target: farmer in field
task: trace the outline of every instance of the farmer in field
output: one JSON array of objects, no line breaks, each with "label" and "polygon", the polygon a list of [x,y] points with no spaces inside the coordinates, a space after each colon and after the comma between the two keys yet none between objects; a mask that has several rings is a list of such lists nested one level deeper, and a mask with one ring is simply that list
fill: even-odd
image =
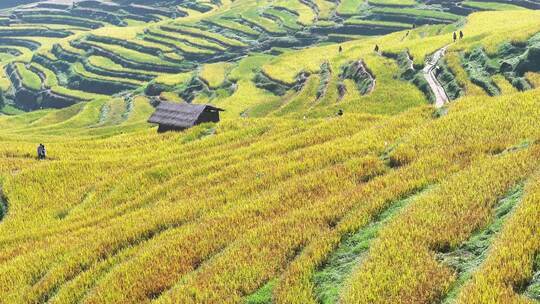
[{"label": "farmer in field", "polygon": [[343,49],[341,45],[339,47],[339,53],[342,53]]},{"label": "farmer in field", "polygon": [[462,31],[460,31],[459,34],[460,40],[463,39],[464,35]]},{"label": "farmer in field", "polygon": [[380,50],[378,45],[376,43],[374,50],[376,53],[379,53],[379,49]]},{"label": "farmer in field", "polygon": [[455,43],[457,39],[457,35],[455,31],[453,34],[453,40]]},{"label": "farmer in field", "polygon": [[46,158],[46,150],[44,145],[42,144],[41,143],[38,147],[37,151],[38,155],[38,159],[41,160],[45,160]]},{"label": "farmer in field", "polygon": [[338,113],[337,111],[337,116],[340,117],[344,115],[344,111],[341,109],[339,109]]}]

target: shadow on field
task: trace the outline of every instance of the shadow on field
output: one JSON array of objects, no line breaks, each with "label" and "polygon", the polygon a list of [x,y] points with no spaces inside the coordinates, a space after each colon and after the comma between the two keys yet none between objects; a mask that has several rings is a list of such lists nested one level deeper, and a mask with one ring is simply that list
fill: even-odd
[{"label": "shadow on field", "polygon": [[7,214],[8,209],[8,205],[7,201],[8,201],[3,192],[3,190],[1,186],[0,187],[0,222],[2,221]]}]

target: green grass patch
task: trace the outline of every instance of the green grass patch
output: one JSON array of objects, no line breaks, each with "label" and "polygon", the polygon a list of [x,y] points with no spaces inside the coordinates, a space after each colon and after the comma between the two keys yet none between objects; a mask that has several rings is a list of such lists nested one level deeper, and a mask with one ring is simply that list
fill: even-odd
[{"label": "green grass patch", "polygon": [[205,80],[208,84],[210,88],[217,88],[221,86],[225,81],[228,73],[231,69],[233,65],[229,63],[225,62],[209,64],[203,66],[200,72],[199,77]]},{"label": "green grass patch", "polygon": [[87,101],[101,99],[108,99],[111,97],[110,96],[98,94],[91,93],[77,90],[70,89],[62,86],[56,86],[51,88],[51,92],[70,97],[78,98]]},{"label": "green grass patch", "polygon": [[274,57],[269,55],[263,54],[254,54],[254,55],[247,57],[243,59],[238,63],[237,67],[232,70],[229,75],[229,79],[235,81],[243,79],[248,80],[252,79],[257,71],[265,64],[269,62]]},{"label": "green grass patch", "polygon": [[203,54],[211,54],[214,52],[207,49],[203,49],[209,45],[199,47],[195,47],[190,44],[183,41],[187,41],[187,39],[181,39],[178,37],[176,37],[167,32],[153,31],[157,35],[152,35],[152,31],[150,34],[146,35],[146,39],[153,41],[157,43],[161,43],[172,46],[177,49],[184,53]]},{"label": "green grass patch", "polygon": [[173,24],[165,26],[161,27],[164,31],[175,32],[179,32],[191,37],[199,37],[204,40],[208,40],[217,41],[222,44],[234,47],[244,47],[248,45],[240,41],[226,37],[220,34],[207,31],[196,28],[184,26],[176,26]]},{"label": "green grass patch", "polygon": [[365,6],[365,1],[353,0],[341,0],[336,10],[339,15],[353,15],[357,14],[362,6]]},{"label": "green grass patch", "polygon": [[517,5],[515,5],[506,3],[494,2],[467,1],[463,1],[462,5],[469,7],[485,10],[517,10],[526,9],[522,7]]},{"label": "green grass patch", "polygon": [[524,296],[534,300],[539,303],[540,299],[540,254],[537,254],[537,255],[534,262],[534,272],[533,277],[529,284],[523,293]]},{"label": "green grass patch", "polygon": [[9,116],[22,114],[25,112],[23,111],[18,109],[11,105],[5,105],[1,110],[2,113],[6,115],[11,115]]},{"label": "green grass patch", "polygon": [[146,75],[153,76],[160,73],[149,72],[142,70],[138,70],[134,69],[126,68],[121,65],[116,63],[110,59],[106,57],[98,56],[90,56],[87,61],[93,66],[105,70],[109,71],[122,72],[140,74]]},{"label": "green grass patch", "polygon": [[162,65],[167,66],[175,66],[167,61],[162,60],[157,56],[152,56],[152,55],[125,48],[120,46],[90,41],[86,42],[116,54],[126,59],[131,60],[137,62],[152,64]]},{"label": "green grass patch", "polygon": [[49,69],[44,67],[38,63],[32,62],[31,65],[34,68],[42,72],[45,76],[45,81],[44,86],[50,88],[58,85],[58,81],[57,77],[55,73]]},{"label": "green grass patch", "polygon": [[118,78],[99,75],[91,72],[87,71],[82,63],[78,62],[72,65],[73,72],[85,78],[101,80],[101,81],[112,82],[116,82],[134,85],[136,86],[140,86],[144,84],[144,82],[126,78]]},{"label": "green grass patch", "polygon": [[155,79],[156,83],[165,85],[170,86],[174,86],[185,83],[191,80],[193,76],[192,73],[179,73],[181,74],[163,75],[160,76]]},{"label": "green grass patch", "polygon": [[445,12],[432,10],[428,10],[412,8],[402,8],[382,7],[372,8],[372,12],[376,14],[381,14],[379,13],[387,14],[406,15],[427,18],[441,19],[442,20],[456,21],[460,20],[460,16]]},{"label": "green grass patch", "polygon": [[412,28],[412,25],[407,23],[399,22],[386,21],[370,20],[365,20],[353,18],[350,18],[344,21],[345,24],[354,25],[365,25],[369,26],[386,27],[394,27],[406,29],[408,28]]},{"label": "green grass patch", "polygon": [[21,78],[24,86],[32,90],[38,91],[40,90],[42,85],[40,77],[36,74],[27,68],[26,67],[24,63],[17,63],[16,66],[17,71]]},{"label": "green grass patch", "polygon": [[372,5],[391,6],[400,6],[398,7],[405,6],[413,6],[417,4],[419,4],[414,0],[368,0],[368,3]]},{"label": "green grass patch", "polygon": [[281,34],[286,32],[281,28],[279,24],[274,21],[274,20],[267,18],[261,16],[258,9],[254,8],[246,11],[241,16],[244,20],[250,23],[258,26],[268,32],[274,34]]},{"label": "green grass patch", "polygon": [[272,304],[272,292],[277,283],[277,279],[275,279],[270,281],[254,293],[246,298],[244,304]]},{"label": "green grass patch", "polygon": [[265,14],[268,15],[274,16],[274,17],[279,19],[285,27],[287,27],[291,29],[301,29],[302,27],[297,21],[297,16],[289,12],[284,10],[280,10],[272,8],[268,8],[270,9],[265,10]]},{"label": "green grass patch", "polygon": [[151,33],[158,34],[155,36],[164,36],[170,39],[183,41],[189,43],[190,45],[202,48],[216,49],[225,52],[226,48],[219,44],[208,40],[204,38],[195,37],[188,34],[184,34],[176,32],[170,32],[154,29],[148,32]]},{"label": "green grass patch", "polygon": [[252,28],[252,27],[245,25],[233,20],[220,18],[215,18],[217,19],[211,19],[206,21],[213,24],[214,24],[220,27],[246,34],[252,36],[258,36],[261,34],[260,33]]},{"label": "green grass patch", "polygon": [[0,62],[3,62],[8,61],[14,58],[15,58],[15,56],[11,54],[7,53],[0,53]]}]

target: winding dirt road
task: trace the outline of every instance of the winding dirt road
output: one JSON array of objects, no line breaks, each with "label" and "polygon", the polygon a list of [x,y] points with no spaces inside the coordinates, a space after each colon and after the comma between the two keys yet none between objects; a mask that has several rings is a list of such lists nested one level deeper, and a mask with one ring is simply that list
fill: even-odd
[{"label": "winding dirt road", "polygon": [[423,70],[424,75],[429,85],[435,96],[435,107],[439,108],[443,107],[446,102],[450,101],[443,87],[435,76],[437,63],[445,55],[448,45],[434,53],[430,60],[426,64],[425,68]]}]

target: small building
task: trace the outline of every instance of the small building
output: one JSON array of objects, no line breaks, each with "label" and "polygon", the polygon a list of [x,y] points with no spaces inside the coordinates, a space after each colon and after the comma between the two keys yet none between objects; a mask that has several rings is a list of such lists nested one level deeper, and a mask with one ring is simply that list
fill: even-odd
[{"label": "small building", "polygon": [[179,103],[161,102],[157,107],[153,115],[149,118],[148,123],[159,124],[158,132],[160,133],[170,131],[181,131],[202,123],[211,122],[219,122],[220,118],[219,113],[225,110],[209,105],[197,104]]}]

